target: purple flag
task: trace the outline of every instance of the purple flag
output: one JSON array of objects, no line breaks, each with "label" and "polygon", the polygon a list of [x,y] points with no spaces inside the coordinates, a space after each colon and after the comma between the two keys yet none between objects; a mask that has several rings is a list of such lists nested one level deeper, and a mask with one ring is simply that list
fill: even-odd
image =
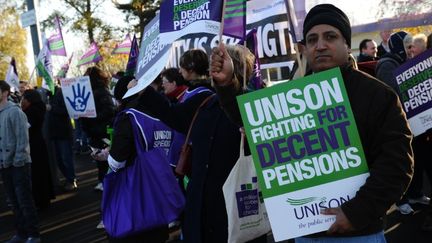
[{"label": "purple flag", "polygon": [[60,23],[58,16],[56,16],[55,20],[56,32],[48,38],[48,41],[49,49],[51,53],[51,55],[63,56],[67,56],[65,47],[62,34]]},{"label": "purple flag", "polygon": [[82,56],[78,62],[77,67],[83,65],[91,63],[94,63],[99,61],[102,60],[102,56],[100,55],[99,50],[97,44],[93,42],[91,45],[90,49]]},{"label": "purple flag", "polygon": [[243,40],[245,36],[246,20],[246,0],[226,0],[226,5],[225,9],[223,33],[225,35],[241,39]]},{"label": "purple flag", "polygon": [[185,35],[195,33],[202,33],[219,34],[221,18],[223,0],[206,0],[194,1],[164,0],[160,6],[160,39],[161,43],[168,44]]},{"label": "purple flag", "polygon": [[132,44],[130,50],[128,62],[126,67],[125,76],[134,76],[135,73],[138,60],[139,52],[139,48],[137,42],[136,36],[134,35],[132,42]]},{"label": "purple flag", "polygon": [[129,33],[127,34],[124,40],[124,41],[119,44],[118,43],[112,53],[113,54],[129,54],[131,49],[132,44]]},{"label": "purple flag", "polygon": [[260,63],[257,45],[258,44],[257,37],[257,31],[256,29],[252,29],[246,36],[247,44],[248,47],[255,56],[255,60],[253,74],[252,78],[249,80],[248,89],[253,90],[257,90],[265,87],[265,85],[262,80],[261,75]]}]

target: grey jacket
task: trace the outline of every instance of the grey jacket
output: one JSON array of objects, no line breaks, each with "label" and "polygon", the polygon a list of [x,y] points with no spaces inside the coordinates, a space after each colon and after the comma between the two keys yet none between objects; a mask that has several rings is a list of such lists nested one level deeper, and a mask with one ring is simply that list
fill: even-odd
[{"label": "grey jacket", "polygon": [[7,168],[11,166],[18,167],[25,165],[25,163],[31,163],[30,152],[28,129],[28,124],[27,117],[18,105],[8,101],[4,107],[0,107],[0,169]]}]

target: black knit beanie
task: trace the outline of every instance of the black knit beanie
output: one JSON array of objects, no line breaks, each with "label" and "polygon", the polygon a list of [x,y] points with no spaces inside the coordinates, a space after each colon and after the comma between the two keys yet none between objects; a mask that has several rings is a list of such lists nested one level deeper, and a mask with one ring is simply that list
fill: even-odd
[{"label": "black knit beanie", "polygon": [[126,76],[122,76],[117,82],[114,89],[114,98],[118,100],[122,100],[123,96],[125,95],[128,90],[127,86],[128,84],[134,77]]},{"label": "black knit beanie", "polygon": [[340,31],[342,35],[345,39],[348,46],[351,47],[351,29],[350,22],[348,18],[345,13],[338,8],[331,4],[321,4],[313,7],[307,14],[304,21],[303,28],[303,38],[305,39],[307,34],[310,29],[317,25],[321,24],[325,24],[330,25],[336,28]]},{"label": "black knit beanie", "polygon": [[389,40],[389,44],[390,52],[395,55],[399,57],[401,62],[405,62],[407,57],[403,41],[405,37],[408,34],[404,31],[400,31],[395,33],[394,33],[390,36]]}]

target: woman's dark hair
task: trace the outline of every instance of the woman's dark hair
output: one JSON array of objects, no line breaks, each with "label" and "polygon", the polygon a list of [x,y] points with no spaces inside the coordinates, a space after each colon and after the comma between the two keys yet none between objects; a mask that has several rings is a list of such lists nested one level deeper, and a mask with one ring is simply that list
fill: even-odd
[{"label": "woman's dark hair", "polygon": [[183,77],[179,72],[179,69],[175,68],[168,68],[163,71],[160,76],[163,78],[164,77],[171,83],[175,81],[177,85],[178,86],[185,85],[187,84]]},{"label": "woman's dark hair", "polygon": [[31,103],[31,104],[35,104],[40,102],[43,103],[41,95],[37,90],[33,89],[28,89],[30,90],[26,90],[23,94],[23,99],[25,99]]},{"label": "woman's dark hair", "polygon": [[98,66],[88,67],[84,75],[87,76],[89,76],[92,87],[92,89],[94,89],[100,87],[109,87],[110,78],[109,73],[104,71],[98,67],[96,67]]},{"label": "woman's dark hair", "polygon": [[180,67],[189,71],[194,71],[196,74],[201,75],[206,75],[208,74],[209,64],[209,59],[207,55],[203,50],[197,49],[193,49],[186,51],[180,58]]}]

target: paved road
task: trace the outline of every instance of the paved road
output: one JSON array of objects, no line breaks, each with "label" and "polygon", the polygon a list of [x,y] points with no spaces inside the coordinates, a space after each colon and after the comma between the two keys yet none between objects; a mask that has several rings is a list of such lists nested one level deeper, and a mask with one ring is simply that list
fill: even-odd
[{"label": "paved road", "polygon": [[[100,217],[99,209],[101,194],[93,189],[97,182],[97,172],[95,164],[91,163],[88,156],[76,156],[76,166],[78,178],[78,190],[71,193],[58,194],[56,199],[52,201],[51,207],[38,213],[41,221],[41,230],[43,242],[81,243],[96,242],[107,242],[105,231],[96,229],[96,225],[99,223]],[[425,208],[420,206],[416,206],[414,215],[405,216],[400,214],[396,211],[390,210],[387,218],[386,237],[389,243],[428,243],[432,242],[432,232],[424,232],[419,229],[425,215]],[[0,242],[7,240],[13,235],[13,221],[11,211],[7,208],[3,186],[0,184]],[[269,242],[272,242],[272,237],[269,235]]]}]

